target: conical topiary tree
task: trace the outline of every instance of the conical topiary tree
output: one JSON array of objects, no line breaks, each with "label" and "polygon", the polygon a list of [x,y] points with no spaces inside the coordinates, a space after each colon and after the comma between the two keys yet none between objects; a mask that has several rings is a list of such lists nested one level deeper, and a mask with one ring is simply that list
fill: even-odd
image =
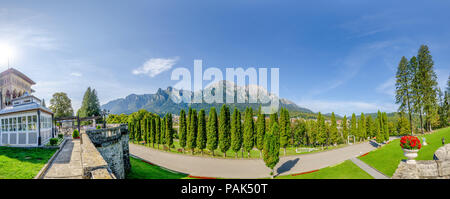
[{"label": "conical topiary tree", "polygon": [[273,174],[273,169],[279,161],[279,137],[275,135],[279,133],[275,132],[278,131],[278,123],[274,122],[270,132],[265,134],[264,142],[263,153],[264,154],[263,159],[267,167],[271,169],[271,173],[270,174],[273,179],[274,172]]},{"label": "conical topiary tree", "polygon": [[216,150],[218,146],[218,122],[217,113],[215,107],[212,107],[210,110],[207,125],[207,149],[211,151],[213,156],[214,156],[214,150]]}]

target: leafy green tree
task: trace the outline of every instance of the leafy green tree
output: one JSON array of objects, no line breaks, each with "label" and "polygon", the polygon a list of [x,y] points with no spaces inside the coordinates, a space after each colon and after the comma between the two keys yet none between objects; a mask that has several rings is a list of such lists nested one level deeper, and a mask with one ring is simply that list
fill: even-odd
[{"label": "leafy green tree", "polygon": [[198,128],[197,113],[195,109],[192,109],[191,114],[189,129],[188,135],[187,138],[187,149],[188,147],[191,151],[193,155],[194,153],[194,151],[197,146],[196,145],[197,136]]},{"label": "leafy green tree", "polygon": [[95,90],[88,87],[84,95],[81,108],[78,111],[78,115],[81,117],[87,117],[96,116],[100,116],[100,104],[97,96],[97,92]]},{"label": "leafy green tree", "polygon": [[241,125],[240,114],[239,110],[235,107],[233,113],[231,117],[231,147],[232,149],[235,153],[236,159],[238,155],[238,153],[241,149],[243,140],[243,136],[241,133]]},{"label": "leafy green tree", "polygon": [[214,156],[214,150],[216,150],[218,146],[218,120],[216,111],[215,107],[211,107],[209,114],[209,117],[207,125],[208,125],[207,132],[207,148],[211,151],[213,156]]},{"label": "leafy green tree", "polygon": [[262,113],[261,111],[261,107],[260,105],[258,112],[256,128],[256,146],[260,151],[260,159],[262,156],[262,152],[264,145],[264,138],[266,131],[266,126],[265,117]]},{"label": "leafy green tree", "polygon": [[183,153],[184,151],[186,146],[187,132],[186,114],[184,109],[183,108],[180,112],[179,127],[180,131],[179,134],[179,143],[182,148],[183,148]]},{"label": "leafy green tree", "polygon": [[219,121],[219,147],[221,151],[224,155],[224,157],[226,157],[226,153],[230,147],[231,145],[230,118],[230,112],[228,107],[224,104],[223,104],[220,112]]},{"label": "leafy green tree", "polygon": [[203,109],[201,109],[198,116],[198,124],[197,143],[197,148],[201,150],[201,154],[203,155],[203,151],[206,147],[207,141],[206,127],[206,123],[205,110]]},{"label": "leafy green tree", "polygon": [[254,126],[252,109],[251,108],[247,108],[245,112],[244,125],[243,145],[244,150],[247,152],[248,156],[249,157],[250,157],[250,153],[253,148],[254,144]]},{"label": "leafy green tree", "polygon": [[398,119],[397,126],[397,130],[400,136],[401,135],[408,135],[410,132],[410,127],[408,119],[404,116],[405,114],[401,112],[400,115],[400,117]]},{"label": "leafy green tree", "polygon": [[54,114],[54,117],[57,118],[73,116],[73,109],[71,104],[71,100],[68,97],[66,93],[62,92],[56,92],[58,93],[54,93],[51,100],[50,101],[50,108]]},{"label": "leafy green tree", "polygon": [[273,174],[273,169],[279,161],[279,145],[280,147],[278,135],[277,137],[276,135],[278,130],[278,126],[277,122],[274,122],[269,133],[266,133],[264,139],[264,145],[263,152],[264,154],[263,159],[267,167],[271,169],[272,170],[270,174],[273,179],[274,172]]},{"label": "leafy green tree", "polygon": [[325,120],[321,113],[322,112],[319,112],[317,117],[317,121],[316,125],[317,125],[316,131],[317,129],[317,134],[316,139],[317,143],[323,147],[324,146],[327,144],[327,130],[325,124]]}]

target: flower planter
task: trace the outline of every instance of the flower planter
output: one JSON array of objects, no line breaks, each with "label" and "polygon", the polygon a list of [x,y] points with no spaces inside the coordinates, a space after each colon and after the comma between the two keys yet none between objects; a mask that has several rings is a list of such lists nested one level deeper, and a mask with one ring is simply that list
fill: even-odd
[{"label": "flower planter", "polygon": [[404,153],[404,156],[407,157],[408,160],[405,162],[408,164],[416,164],[416,161],[414,160],[418,155],[418,151],[420,150],[416,149],[416,150],[403,149]]}]

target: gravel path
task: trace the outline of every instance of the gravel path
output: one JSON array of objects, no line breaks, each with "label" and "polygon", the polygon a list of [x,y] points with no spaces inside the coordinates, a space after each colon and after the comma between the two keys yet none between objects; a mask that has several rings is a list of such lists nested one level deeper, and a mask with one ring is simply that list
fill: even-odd
[{"label": "gravel path", "polygon": [[[269,177],[270,169],[267,168],[261,159],[250,160],[242,159],[227,159],[203,157],[185,155],[161,151],[147,147],[130,143],[130,152],[131,154],[160,166],[176,171],[187,173],[194,176],[229,178],[264,178]],[[319,169],[337,164],[349,159],[353,158],[376,149],[376,144],[368,142],[356,144],[328,151],[293,156],[281,157],[279,162],[275,168],[276,174],[285,175],[299,173]]]}]

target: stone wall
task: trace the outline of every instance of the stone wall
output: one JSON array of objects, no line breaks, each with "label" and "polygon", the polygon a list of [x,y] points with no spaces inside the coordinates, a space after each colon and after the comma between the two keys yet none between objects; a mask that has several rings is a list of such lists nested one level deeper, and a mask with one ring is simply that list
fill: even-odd
[{"label": "stone wall", "polygon": [[83,179],[113,179],[115,178],[109,168],[107,163],[86,134],[82,132],[81,137],[81,142],[80,146],[81,152],[81,160],[83,172]]},{"label": "stone wall", "polygon": [[398,167],[392,178],[395,179],[450,179],[450,144],[448,144],[442,147],[441,147],[435,152],[434,156],[434,160],[418,160],[416,164],[406,164],[405,162],[401,162]]},{"label": "stone wall", "polygon": [[[100,154],[104,162],[106,162],[108,170],[114,174],[115,178],[120,179],[124,179],[127,173],[131,168],[129,157],[128,130],[126,125],[122,125],[117,127],[112,128],[89,130],[87,130],[84,137],[83,137],[91,142],[96,152]],[[98,175],[104,175],[105,173],[98,172]]]}]

